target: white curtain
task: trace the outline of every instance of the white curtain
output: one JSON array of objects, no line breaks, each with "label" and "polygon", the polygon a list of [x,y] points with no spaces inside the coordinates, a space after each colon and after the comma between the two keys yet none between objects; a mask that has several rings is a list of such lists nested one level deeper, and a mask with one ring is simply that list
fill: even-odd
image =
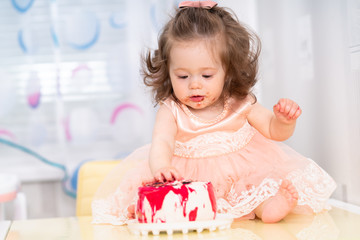
[{"label": "white curtain", "polygon": [[360,193],[359,182],[360,156],[359,152],[360,134],[359,124],[360,120],[360,80],[359,71],[360,67],[359,54],[360,38],[359,19],[360,1],[356,0],[343,1],[339,0],[296,0],[292,1],[280,0],[273,1],[259,0],[258,5],[259,33],[263,42],[262,59],[262,65],[260,69],[263,103],[270,108],[281,97],[291,98],[299,103],[303,110],[295,134],[287,143],[303,154],[313,159],[332,175],[338,183],[338,187],[333,197],[356,204],[360,204]]}]

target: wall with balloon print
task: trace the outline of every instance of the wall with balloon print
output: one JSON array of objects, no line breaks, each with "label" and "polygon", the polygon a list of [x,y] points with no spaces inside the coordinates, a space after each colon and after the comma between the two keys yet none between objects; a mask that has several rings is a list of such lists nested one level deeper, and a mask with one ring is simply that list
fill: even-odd
[{"label": "wall with balloon print", "polygon": [[[159,29],[178,2],[169,0],[142,0],[138,1],[120,0],[0,0],[0,164],[1,172],[17,174],[22,180],[25,192],[29,189],[28,199],[32,206],[28,217],[49,217],[54,215],[55,210],[45,213],[41,209],[41,201],[36,197],[43,195],[45,199],[51,196],[43,191],[45,185],[34,184],[34,182],[54,183],[56,188],[61,186],[55,182],[63,179],[65,170],[68,176],[66,186],[72,193],[76,192],[76,181],[74,182],[78,168],[86,161],[106,159],[121,159],[138,147],[150,142],[155,109],[148,89],[144,88],[140,74],[140,55],[147,48],[154,47]],[[69,201],[58,197],[54,202]],[[37,187],[42,194],[32,194]]]}]

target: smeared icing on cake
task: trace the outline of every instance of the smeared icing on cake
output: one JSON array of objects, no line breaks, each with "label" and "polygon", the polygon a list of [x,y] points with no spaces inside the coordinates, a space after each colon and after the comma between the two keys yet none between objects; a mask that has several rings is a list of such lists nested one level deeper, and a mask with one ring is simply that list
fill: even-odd
[{"label": "smeared icing on cake", "polygon": [[175,181],[168,183],[156,183],[140,187],[138,192],[139,198],[137,204],[136,212],[137,218],[140,223],[154,223],[179,222],[205,220],[211,220],[216,218],[216,200],[212,184],[209,182]]}]

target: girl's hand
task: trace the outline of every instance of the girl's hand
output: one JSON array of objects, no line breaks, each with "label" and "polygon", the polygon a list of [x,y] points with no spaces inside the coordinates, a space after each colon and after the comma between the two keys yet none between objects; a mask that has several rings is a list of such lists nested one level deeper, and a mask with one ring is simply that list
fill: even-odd
[{"label": "girl's hand", "polygon": [[276,117],[279,121],[284,123],[286,124],[290,124],[292,123],[301,115],[302,111],[298,104],[293,101],[289,99],[280,99],[276,105],[274,105],[273,110]]},{"label": "girl's hand", "polygon": [[173,167],[165,167],[161,168],[155,172],[154,177],[155,181],[160,182],[169,182],[177,180],[181,180],[183,179],[178,171]]}]

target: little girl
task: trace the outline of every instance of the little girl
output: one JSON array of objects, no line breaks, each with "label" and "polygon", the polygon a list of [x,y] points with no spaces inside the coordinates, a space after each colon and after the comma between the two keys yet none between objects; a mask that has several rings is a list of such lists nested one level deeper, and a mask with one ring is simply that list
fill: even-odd
[{"label": "little girl", "polygon": [[158,49],[148,53],[144,60],[144,83],[153,89],[155,100],[159,105],[151,145],[140,148],[120,163],[118,167],[107,177],[97,193],[92,204],[94,223],[125,224],[129,218],[133,217],[138,188],[143,182],[154,181],[170,181],[184,179],[203,181],[211,181],[214,186],[219,213],[229,213],[236,218],[252,219],[256,216],[265,222],[272,223],[281,220],[290,212],[300,213],[319,212],[328,207],[326,202],[335,188],[334,180],[313,161],[297,153],[284,144],[277,142],[288,139],[294,132],[296,120],[301,115],[301,109],[293,100],[281,99],[273,106],[273,113],[260,105],[251,91],[256,82],[259,50],[257,42],[258,38],[237,21],[236,17],[212,1],[194,2],[182,2],[176,14],[165,26],[159,38]]}]

